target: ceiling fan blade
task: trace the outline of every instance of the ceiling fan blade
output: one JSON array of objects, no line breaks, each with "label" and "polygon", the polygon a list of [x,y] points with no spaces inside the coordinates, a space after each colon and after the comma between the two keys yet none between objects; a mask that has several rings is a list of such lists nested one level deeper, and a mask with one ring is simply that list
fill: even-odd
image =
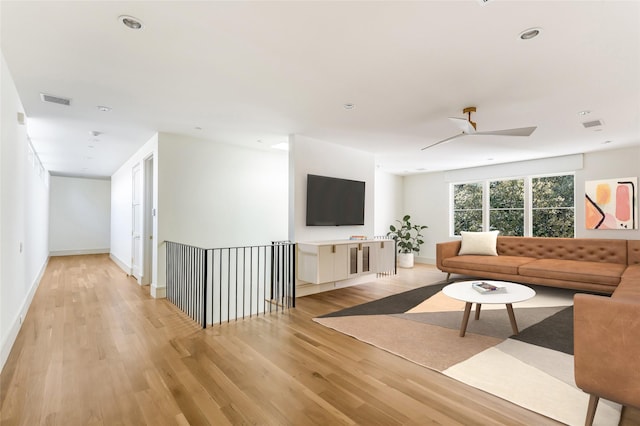
[{"label": "ceiling fan blade", "polygon": [[429,148],[433,147],[451,140],[465,135],[465,133],[462,133],[439,141],[433,144],[427,146],[421,149],[421,150],[425,150]]},{"label": "ceiling fan blade", "polygon": [[476,133],[476,129],[473,126],[468,120],[464,118],[452,117],[448,117],[450,121],[464,133],[469,134],[471,134]]},{"label": "ceiling fan blade", "polygon": [[513,136],[530,136],[537,127],[536,125],[532,127],[519,128],[491,131],[487,131],[471,133],[474,135],[490,135]]}]

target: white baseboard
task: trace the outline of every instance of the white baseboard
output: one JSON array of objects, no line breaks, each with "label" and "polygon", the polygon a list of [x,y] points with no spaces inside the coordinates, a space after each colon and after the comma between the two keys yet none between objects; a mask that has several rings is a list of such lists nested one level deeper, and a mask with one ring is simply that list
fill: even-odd
[{"label": "white baseboard", "polygon": [[417,257],[416,255],[415,259],[415,263],[420,263],[434,265],[436,264],[436,259],[429,258],[423,257]]},{"label": "white baseboard", "polygon": [[23,322],[26,316],[45,271],[49,261],[49,257],[47,257],[38,275],[32,284],[16,316],[13,320],[7,334],[0,344],[0,373],[1,373],[21,328]]},{"label": "white baseboard", "polygon": [[162,298],[166,298],[166,287],[156,287],[156,285],[155,284],[151,284],[151,286],[150,293],[152,297],[157,299]]},{"label": "white baseboard", "polygon": [[121,260],[116,256],[112,253],[109,253],[111,261],[112,260],[118,266],[128,275],[132,275],[132,268],[126,263]]},{"label": "white baseboard", "polygon": [[101,249],[93,249],[73,250],[69,250],[51,251],[49,255],[53,257],[56,256],[67,256],[78,255],[101,254],[108,254],[111,250],[108,248]]}]

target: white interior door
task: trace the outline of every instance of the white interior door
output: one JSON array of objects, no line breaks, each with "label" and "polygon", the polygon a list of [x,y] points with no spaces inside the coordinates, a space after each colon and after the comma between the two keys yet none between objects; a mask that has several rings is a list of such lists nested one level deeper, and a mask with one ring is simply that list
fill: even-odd
[{"label": "white interior door", "polygon": [[141,271],[142,243],[142,235],[143,231],[142,226],[143,221],[142,218],[143,211],[142,196],[142,176],[140,164],[137,164],[132,171],[132,252],[131,267],[133,276],[140,281],[142,276]]}]

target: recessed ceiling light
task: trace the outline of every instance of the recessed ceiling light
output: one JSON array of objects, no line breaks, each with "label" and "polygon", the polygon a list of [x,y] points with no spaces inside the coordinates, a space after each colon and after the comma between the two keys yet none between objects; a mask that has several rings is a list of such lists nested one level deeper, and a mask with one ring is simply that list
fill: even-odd
[{"label": "recessed ceiling light", "polygon": [[590,114],[591,111],[587,110],[583,110],[578,112],[579,115],[584,116]]},{"label": "recessed ceiling light", "polygon": [[536,37],[541,33],[542,29],[540,28],[530,28],[523,31],[519,34],[519,38],[523,40],[528,40],[532,39]]},{"label": "recessed ceiling light", "polygon": [[143,23],[138,19],[134,17],[126,15],[122,15],[118,17],[118,20],[127,27],[134,30],[140,30],[144,28]]},{"label": "recessed ceiling light", "polygon": [[102,112],[108,112],[112,110],[113,109],[107,106],[97,106],[97,109]]},{"label": "recessed ceiling light", "polygon": [[344,108],[348,110],[354,109],[355,108],[355,104],[351,103],[347,103],[343,105]]}]

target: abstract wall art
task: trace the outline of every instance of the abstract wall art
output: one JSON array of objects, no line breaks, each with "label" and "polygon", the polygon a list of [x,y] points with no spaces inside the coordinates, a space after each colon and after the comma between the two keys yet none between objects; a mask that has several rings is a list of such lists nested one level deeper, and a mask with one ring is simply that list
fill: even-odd
[{"label": "abstract wall art", "polygon": [[621,230],[638,229],[637,183],[638,177],[627,178],[585,181],[585,224],[587,229],[610,230],[616,229]]}]

